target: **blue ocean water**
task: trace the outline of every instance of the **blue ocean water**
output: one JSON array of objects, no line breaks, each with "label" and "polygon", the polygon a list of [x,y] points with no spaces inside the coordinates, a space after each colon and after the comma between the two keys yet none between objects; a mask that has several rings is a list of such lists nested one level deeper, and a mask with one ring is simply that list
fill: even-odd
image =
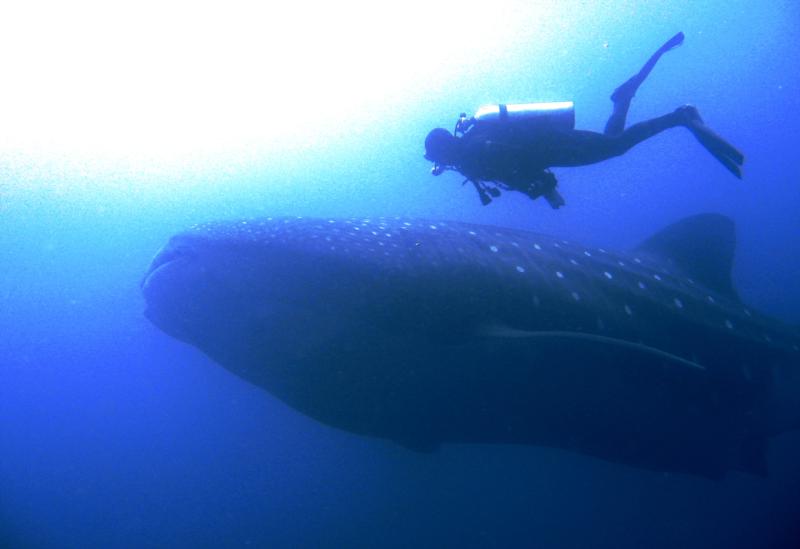
[{"label": "blue ocean water", "polygon": [[[698,212],[718,212],[735,219],[739,236],[733,279],[745,303],[789,323],[800,324],[800,192],[796,148],[800,143],[799,7],[793,2],[631,2],[501,2],[489,8],[462,2],[371,8],[352,1],[326,9],[312,4],[266,9],[237,3],[215,10],[170,3],[124,10],[80,3],[46,12],[20,7],[4,20],[5,84],[0,94],[0,443],[0,546],[23,547],[800,547],[800,433],[786,434],[772,441],[767,480],[733,472],[721,481],[643,471],[551,449],[496,446],[446,446],[433,455],[418,455],[387,442],[366,439],[322,426],[220,368],[200,352],[166,336],[144,319],[139,283],[151,258],[170,235],[196,222],[266,215],[341,216],[407,215],[524,228],[616,249],[627,249],[671,222]],[[625,156],[588,167],[554,170],[568,206],[558,211],[508,192],[485,208],[454,173],[433,178],[423,157],[423,138],[432,127],[452,127],[459,113],[488,103],[573,100],[579,128],[601,131],[612,105],[607,97],[665,40],[682,29],[686,43],[664,57],[635,97],[629,123],[667,113],[683,103],[696,104],[708,125],[746,153],[744,180],[733,179],[684,129],[671,130],[634,148]]]}]

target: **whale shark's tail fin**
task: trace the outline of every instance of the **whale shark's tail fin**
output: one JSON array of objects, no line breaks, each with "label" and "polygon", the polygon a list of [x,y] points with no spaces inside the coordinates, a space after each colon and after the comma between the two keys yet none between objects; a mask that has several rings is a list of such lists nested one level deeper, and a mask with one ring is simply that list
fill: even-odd
[{"label": "whale shark's tail fin", "polygon": [[688,276],[712,290],[738,301],[739,298],[733,286],[731,274],[736,243],[735,226],[731,219],[719,214],[699,214],[679,221],[663,229],[641,243],[636,249],[672,261]]}]

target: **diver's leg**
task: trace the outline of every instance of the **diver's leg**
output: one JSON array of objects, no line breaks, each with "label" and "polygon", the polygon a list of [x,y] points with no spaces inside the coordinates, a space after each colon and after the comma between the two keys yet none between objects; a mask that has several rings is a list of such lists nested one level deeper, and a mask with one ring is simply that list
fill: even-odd
[{"label": "diver's leg", "polygon": [[686,118],[675,111],[666,115],[635,124],[631,126],[619,135],[610,135],[581,130],[574,130],[570,132],[561,132],[550,136],[549,142],[540,146],[538,151],[542,160],[541,164],[551,167],[571,167],[591,164],[612,158],[621,155],[637,144],[667,129],[684,124]]},{"label": "diver's leg", "polygon": [[637,144],[663,131],[677,126],[686,125],[688,121],[687,116],[678,110],[669,114],[632,125],[619,135],[608,135],[590,131],[576,130],[569,132],[561,132],[549,136],[549,142],[539,147],[543,165],[550,167],[571,167],[591,164],[612,158],[623,154]]},{"label": "diver's leg", "polygon": [[568,132],[557,132],[550,134],[537,145],[536,150],[539,164],[548,167],[571,167],[591,164],[612,158],[623,154],[639,143],[668,129],[680,126],[686,127],[708,151],[734,175],[741,179],[741,166],[744,161],[744,156],[740,151],[706,126],[695,107],[687,105],[680,107],[671,113],[632,125],[620,134],[613,136],[589,131],[575,130]]},{"label": "diver's leg", "polygon": [[593,163],[623,154],[636,145],[670,128],[682,126],[690,130],[700,143],[727,169],[736,177],[741,178],[741,166],[745,159],[741,152],[705,125],[695,107],[686,105],[669,114],[632,125],[619,135],[611,136],[589,132],[576,132],[570,143],[563,143],[564,149],[558,160],[562,161],[566,159],[569,163],[564,164],[552,163],[551,166],[571,166]]},{"label": "diver's leg", "polygon": [[632,77],[616,89],[611,96],[613,103],[613,112],[606,125],[604,133],[608,135],[617,135],[622,133],[625,127],[626,118],[630,103],[639,87],[647,77],[662,55],[669,50],[682,44],[684,37],[683,33],[679,32],[658,49],[648,60],[637,74]]},{"label": "diver's leg", "polygon": [[626,129],[620,134],[612,137],[610,147],[613,156],[618,156],[623,154],[636,145],[668,129],[686,124],[686,117],[678,110],[669,114],[634,124]]}]

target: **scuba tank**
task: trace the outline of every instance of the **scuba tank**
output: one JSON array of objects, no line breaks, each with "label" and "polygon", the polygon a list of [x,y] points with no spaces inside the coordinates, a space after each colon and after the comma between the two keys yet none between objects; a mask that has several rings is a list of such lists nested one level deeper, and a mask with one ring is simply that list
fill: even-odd
[{"label": "scuba tank", "polygon": [[477,124],[486,125],[514,125],[532,129],[573,130],[575,126],[574,102],[549,102],[543,103],[506,104],[481,106],[472,117],[467,118],[466,113],[461,113],[453,134],[462,136],[473,126]]}]

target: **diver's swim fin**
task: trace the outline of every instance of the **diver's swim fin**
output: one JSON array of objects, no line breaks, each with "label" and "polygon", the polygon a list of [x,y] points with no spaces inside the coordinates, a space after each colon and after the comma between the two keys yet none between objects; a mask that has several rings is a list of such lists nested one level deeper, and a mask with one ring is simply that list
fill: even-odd
[{"label": "diver's swim fin", "polygon": [[658,55],[662,54],[682,44],[685,38],[684,32],[679,32],[668,40],[665,44],[661,46],[657,52]]},{"label": "diver's swim fin", "polygon": [[637,90],[652,70],[661,56],[668,51],[682,44],[684,40],[685,36],[683,32],[679,32],[662,45],[648,60],[636,75],[635,75],[616,89],[611,96],[611,100],[615,102],[624,101],[629,101],[634,97]]},{"label": "diver's swim fin", "polygon": [[743,154],[726,141],[704,125],[694,125],[688,127],[699,142],[721,163],[735,176],[740,179],[742,178],[741,165],[744,159]]},{"label": "diver's swim fin", "polygon": [[677,108],[675,113],[684,118],[683,124],[687,127],[706,150],[716,158],[727,169],[735,176],[740,179],[742,178],[741,167],[744,161],[744,156],[739,150],[709,128],[705,124],[699,113],[695,107],[690,105],[687,105]]}]

